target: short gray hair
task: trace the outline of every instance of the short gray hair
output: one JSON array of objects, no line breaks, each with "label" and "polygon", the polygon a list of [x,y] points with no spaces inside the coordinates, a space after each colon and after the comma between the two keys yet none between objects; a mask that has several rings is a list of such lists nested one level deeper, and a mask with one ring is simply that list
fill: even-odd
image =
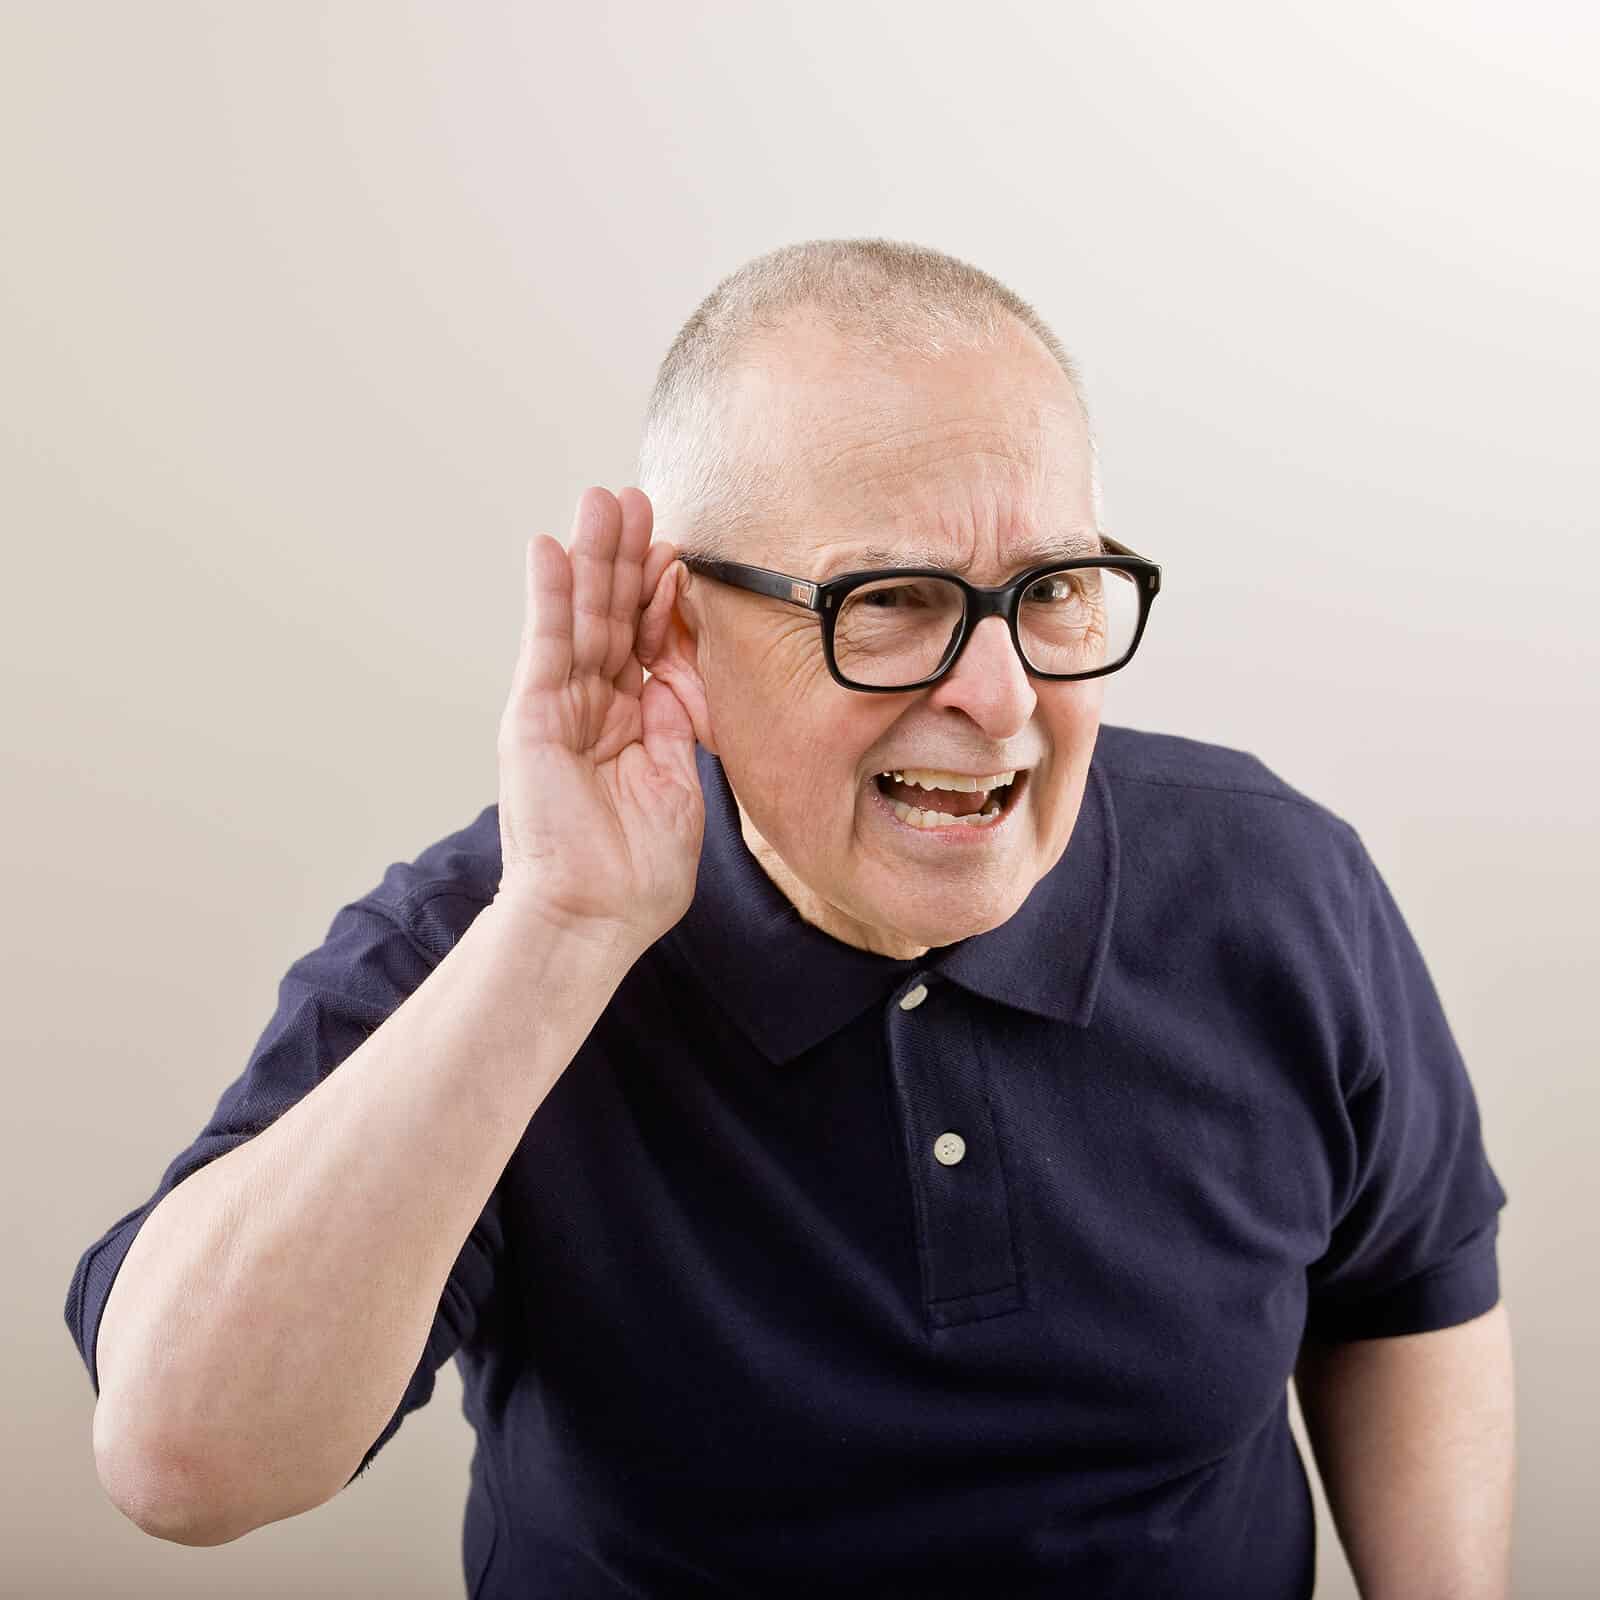
[{"label": "short gray hair", "polygon": [[[751,342],[776,330],[800,308],[813,308],[848,342],[866,350],[916,354],[931,360],[951,350],[981,348],[1001,336],[1007,316],[1033,332],[1066,375],[1088,425],[1089,412],[1080,375],[1061,343],[1030,305],[990,275],[963,261],[926,247],[878,238],[810,239],[755,257],[719,282],[680,329],[659,368],[646,409],[634,481],[652,500],[658,529],[684,552],[728,557],[738,529],[762,515],[774,499],[769,474],[734,448],[724,421],[728,381]],[[1095,521],[1101,519],[1098,460],[1092,424],[1088,435]]]}]

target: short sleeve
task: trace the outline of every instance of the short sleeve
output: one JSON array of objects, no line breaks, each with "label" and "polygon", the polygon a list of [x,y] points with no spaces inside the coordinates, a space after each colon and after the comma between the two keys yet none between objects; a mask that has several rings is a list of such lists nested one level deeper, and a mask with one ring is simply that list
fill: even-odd
[{"label": "short sleeve", "polygon": [[[116,1222],[79,1260],[68,1293],[64,1313],[98,1396],[96,1348],[101,1317],[117,1273],[144,1220],[173,1188],[211,1161],[263,1131],[356,1049],[432,971],[437,956],[408,930],[410,923],[369,897],[339,909],[321,946],[295,960],[279,983],[277,1005],[239,1077],[222,1094],[211,1117],[190,1145],[171,1162],[151,1198]],[[497,1188],[474,1226],[449,1274],[423,1353],[393,1416],[351,1477],[363,1471],[409,1413],[430,1400],[437,1371],[474,1334],[489,1305],[503,1242]]]},{"label": "short sleeve", "polygon": [[1465,1322],[1492,1308],[1499,1299],[1497,1249],[1498,1215],[1507,1198],[1486,1156],[1474,1091],[1426,965],[1386,884],[1363,851],[1355,943],[1367,1005],[1368,1060],[1345,1104],[1354,1157],[1353,1172],[1325,1254],[1308,1268],[1308,1336],[1330,1342],[1419,1333]]}]

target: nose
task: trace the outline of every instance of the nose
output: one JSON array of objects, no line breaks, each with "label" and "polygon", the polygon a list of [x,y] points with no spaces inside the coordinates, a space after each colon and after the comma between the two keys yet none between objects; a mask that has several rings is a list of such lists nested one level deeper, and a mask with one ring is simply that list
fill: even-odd
[{"label": "nose", "polygon": [[956,664],[931,690],[930,703],[937,707],[955,709],[967,714],[988,737],[998,740],[1014,736],[1026,726],[1038,701],[1033,685],[1013,645],[1005,619],[991,616],[978,623],[969,636]]}]

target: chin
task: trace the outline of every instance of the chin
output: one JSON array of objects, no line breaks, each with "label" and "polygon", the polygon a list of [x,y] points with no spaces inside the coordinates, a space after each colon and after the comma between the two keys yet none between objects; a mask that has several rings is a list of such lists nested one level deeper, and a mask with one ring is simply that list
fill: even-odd
[{"label": "chin", "polygon": [[1019,910],[1026,896],[1009,895],[976,906],[969,896],[958,904],[909,909],[902,903],[894,908],[894,929],[909,941],[932,948],[949,945],[990,931],[1004,923]]}]

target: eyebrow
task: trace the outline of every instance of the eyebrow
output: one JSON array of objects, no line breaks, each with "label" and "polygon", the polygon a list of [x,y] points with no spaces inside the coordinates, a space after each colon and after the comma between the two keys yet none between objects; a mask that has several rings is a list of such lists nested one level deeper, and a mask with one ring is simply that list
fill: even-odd
[{"label": "eyebrow", "polygon": [[[955,572],[964,572],[971,563],[950,564],[946,551],[927,543],[904,542],[897,544],[877,544],[851,548],[831,558],[816,581],[845,573],[883,567],[939,567]],[[1105,553],[1098,533],[1081,533],[1055,539],[1037,540],[1016,549],[1017,564],[1015,570],[1019,571],[1054,560]]]}]

